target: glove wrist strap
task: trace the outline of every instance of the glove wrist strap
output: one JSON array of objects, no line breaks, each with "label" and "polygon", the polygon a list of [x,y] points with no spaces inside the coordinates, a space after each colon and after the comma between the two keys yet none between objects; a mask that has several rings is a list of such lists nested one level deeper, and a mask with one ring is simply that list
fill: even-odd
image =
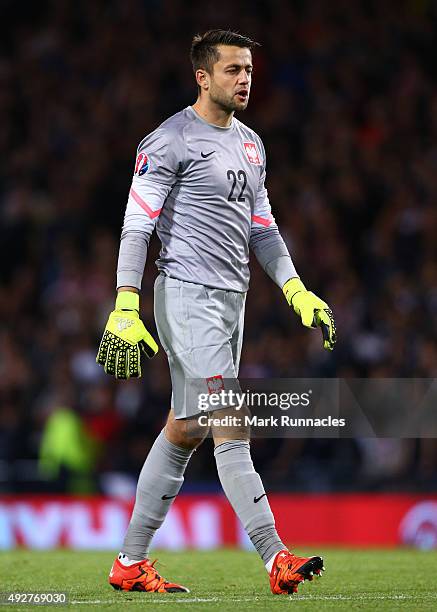
[{"label": "glove wrist strap", "polygon": [[120,291],[117,295],[115,307],[116,310],[135,310],[139,312],[139,294],[135,292],[131,291]]},{"label": "glove wrist strap", "polygon": [[291,306],[293,298],[295,294],[302,291],[307,291],[303,283],[299,277],[294,277],[285,282],[282,290],[289,305]]}]

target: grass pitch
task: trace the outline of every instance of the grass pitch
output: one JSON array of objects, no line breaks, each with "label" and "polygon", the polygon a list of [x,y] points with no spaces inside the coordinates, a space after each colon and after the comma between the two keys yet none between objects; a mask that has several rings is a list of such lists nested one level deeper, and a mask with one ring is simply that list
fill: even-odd
[{"label": "grass pitch", "polygon": [[[412,611],[437,609],[437,552],[422,552],[404,549],[391,551],[361,551],[330,549],[295,551],[307,554],[323,554],[326,570],[324,577],[301,585],[298,596],[274,596],[270,594],[268,577],[256,553],[228,550],[209,552],[187,552],[173,553],[165,551],[159,554],[158,570],[168,579],[182,583],[191,589],[189,594],[160,595],[114,591],[106,581],[115,553],[59,550],[42,552],[21,550],[0,553],[0,591],[29,592],[67,592],[69,599],[68,608],[83,610],[110,609],[115,610],[145,610],[227,611],[280,610],[284,609],[315,610],[404,610]],[[11,605],[10,610],[23,610],[60,609],[62,606],[33,606]]]}]

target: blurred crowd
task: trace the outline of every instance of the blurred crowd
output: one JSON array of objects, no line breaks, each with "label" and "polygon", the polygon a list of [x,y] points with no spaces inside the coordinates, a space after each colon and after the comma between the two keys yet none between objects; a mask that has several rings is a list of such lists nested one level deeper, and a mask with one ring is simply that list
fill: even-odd
[{"label": "blurred crowd", "polygon": [[[437,368],[437,106],[436,4],[430,0],[347,2],[260,0],[214,3],[177,0],[43,1],[22,6],[9,0],[1,2],[2,26],[0,65],[0,229],[0,491],[36,490],[118,490],[131,486],[170,406],[169,376],[164,351],[145,365],[142,379],[116,383],[95,364],[96,348],[115,297],[115,276],[119,236],[138,142],[164,119],[195,101],[196,90],[188,55],[192,35],[218,26],[236,29],[262,42],[254,57],[254,82],[248,110],[238,118],[260,133],[267,151],[267,185],[274,214],[304,283],[329,303],[336,316],[339,340],[332,355],[322,351],[319,333],[305,330],[288,308],[282,295],[254,260],[246,313],[245,341],[241,369],[242,377],[435,377]],[[254,442],[254,460],[269,489],[288,490],[408,489],[437,487],[437,448],[435,440],[355,440],[262,440]],[[218,487],[209,439],[190,464],[187,487]],[[147,328],[154,330],[152,291],[159,243],[153,238],[143,282],[142,315]]]}]

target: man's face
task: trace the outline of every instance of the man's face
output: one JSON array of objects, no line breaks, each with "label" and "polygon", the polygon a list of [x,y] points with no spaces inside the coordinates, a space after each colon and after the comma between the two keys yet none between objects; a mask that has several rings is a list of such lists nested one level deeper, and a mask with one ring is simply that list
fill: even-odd
[{"label": "man's face", "polygon": [[208,74],[209,80],[209,87],[208,91],[210,99],[219,106],[228,112],[244,110],[247,106],[249,98],[251,83],[253,66],[251,53],[249,49],[235,46],[219,45],[217,48],[221,58],[214,64],[212,74]]}]

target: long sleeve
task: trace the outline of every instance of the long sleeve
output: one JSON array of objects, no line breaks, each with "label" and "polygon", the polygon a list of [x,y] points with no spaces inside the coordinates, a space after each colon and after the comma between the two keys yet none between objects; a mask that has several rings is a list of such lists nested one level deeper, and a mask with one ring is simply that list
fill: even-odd
[{"label": "long sleeve", "polygon": [[265,183],[265,154],[263,148],[264,158],[264,163],[262,168],[257,196],[252,217],[250,242],[250,246],[261,266],[274,282],[281,288],[287,280],[298,275],[288,250],[281,236],[277,225],[271,212],[271,208]]},{"label": "long sleeve", "polygon": [[134,174],[128,198],[121,235],[117,272],[117,288],[121,286],[131,286],[140,289],[145,265],[150,237],[156,224],[166,199],[175,183],[180,161],[180,148],[177,137],[161,126],[143,140],[138,147]]}]

